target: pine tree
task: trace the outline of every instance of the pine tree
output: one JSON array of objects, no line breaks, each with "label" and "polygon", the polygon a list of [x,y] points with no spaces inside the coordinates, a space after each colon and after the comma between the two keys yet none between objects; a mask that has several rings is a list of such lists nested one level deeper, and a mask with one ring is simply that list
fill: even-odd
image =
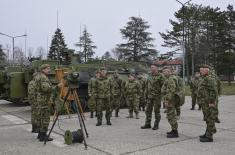
[{"label": "pine tree", "polygon": [[85,28],[81,37],[80,36],[80,41],[74,45],[77,46],[81,48],[80,55],[81,53],[81,58],[85,61],[83,62],[87,62],[90,58],[91,59],[94,54],[95,54],[94,49],[95,49],[98,47],[92,44],[94,43],[91,38],[92,35],[88,33],[87,28],[86,30],[86,26]]},{"label": "pine tree", "polygon": [[130,17],[130,21],[128,21],[126,26],[122,29],[120,29],[121,34],[123,39],[127,40],[127,42],[122,44],[118,44],[117,47],[123,54],[124,58],[129,61],[138,61],[142,58],[144,58],[150,55],[155,55],[156,51],[157,52],[153,47],[155,46],[151,43],[155,40],[151,37],[151,33],[146,30],[150,28],[150,25],[146,21],[140,17]]},{"label": "pine tree", "polygon": [[54,60],[60,60],[58,61],[62,64],[68,64],[69,62],[69,56],[67,46],[65,43],[64,37],[60,29],[58,27],[57,30],[56,30],[52,40],[51,43],[50,49],[48,54],[48,58]]},{"label": "pine tree", "polygon": [[0,45],[0,63],[3,63],[5,60],[5,56],[6,56],[4,52],[3,53],[2,45]]}]

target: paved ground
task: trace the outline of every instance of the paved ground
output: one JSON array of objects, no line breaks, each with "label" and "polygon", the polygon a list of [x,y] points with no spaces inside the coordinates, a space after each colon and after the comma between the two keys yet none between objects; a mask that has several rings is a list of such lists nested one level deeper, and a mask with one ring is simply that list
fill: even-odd
[{"label": "paved ground", "polygon": [[56,124],[53,134],[54,141],[50,142],[45,146],[36,139],[36,134],[31,134],[30,115],[30,106],[21,106],[6,102],[7,101],[0,101],[0,154],[13,155],[27,155],[54,154],[58,155],[63,154],[93,154],[134,154],[139,155],[146,154],[161,155],[180,154],[192,154],[209,155],[207,154],[229,155],[234,154],[235,150],[235,96],[224,96],[220,98],[220,118],[222,122],[220,124],[216,124],[218,133],[214,137],[214,143],[200,143],[198,136],[204,133],[205,128],[205,124],[202,120],[202,112],[197,110],[191,111],[190,109],[190,98],[186,97],[186,103],[182,108],[182,116],[179,122],[179,131],[180,137],[175,139],[166,139],[166,133],[170,128],[164,114],[162,108],[162,119],[160,123],[160,129],[156,131],[150,129],[144,130],[140,129],[140,126],[144,124],[144,120],[145,116],[143,112],[140,113],[141,119],[138,120],[125,118],[128,114],[126,109],[122,109],[119,118],[112,118],[113,125],[111,126],[104,125],[100,127],[95,126],[97,120],[88,118],[88,114],[86,114],[86,126],[89,133],[89,137],[87,140],[88,146],[88,150],[85,150],[83,144],[75,144],[68,146],[64,144],[63,135],[65,130],[69,129],[74,132],[79,126],[77,117],[74,114],[70,120],[65,116],[61,116],[58,124]]}]

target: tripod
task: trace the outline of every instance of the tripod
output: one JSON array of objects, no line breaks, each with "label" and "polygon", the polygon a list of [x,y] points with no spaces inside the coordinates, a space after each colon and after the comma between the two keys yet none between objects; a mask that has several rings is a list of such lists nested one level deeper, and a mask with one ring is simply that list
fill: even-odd
[{"label": "tripod", "polygon": [[[82,136],[84,137],[84,143],[85,149],[87,149],[87,145],[85,136],[84,135],[84,130],[86,134],[86,137],[88,137],[88,134],[84,121],[85,118],[83,112],[80,101],[78,97],[77,91],[77,87],[69,87],[69,88],[64,100],[64,104],[65,104],[70,93],[72,95],[76,103],[75,105],[77,112],[77,114],[79,122],[80,127],[82,132]],[[57,121],[60,114],[59,113],[58,111],[57,114],[56,113],[55,118],[52,126],[47,137],[46,139],[45,137],[44,144],[46,144],[47,140],[47,138],[49,138],[52,131]]]}]

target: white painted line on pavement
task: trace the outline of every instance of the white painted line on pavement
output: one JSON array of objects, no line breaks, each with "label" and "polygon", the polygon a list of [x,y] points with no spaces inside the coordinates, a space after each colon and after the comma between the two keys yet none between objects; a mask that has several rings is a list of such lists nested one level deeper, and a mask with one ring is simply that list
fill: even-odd
[{"label": "white painted line on pavement", "polygon": [[13,115],[1,115],[2,117],[10,121],[15,124],[23,124],[28,123],[26,121],[20,118]]}]

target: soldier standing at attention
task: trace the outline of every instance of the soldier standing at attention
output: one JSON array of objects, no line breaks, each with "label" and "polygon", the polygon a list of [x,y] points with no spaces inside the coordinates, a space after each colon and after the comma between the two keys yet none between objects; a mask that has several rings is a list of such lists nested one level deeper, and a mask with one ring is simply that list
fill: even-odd
[{"label": "soldier standing at attention", "polygon": [[32,133],[36,133],[40,132],[38,130],[38,125],[37,127],[38,121],[38,106],[36,100],[37,95],[36,91],[35,78],[37,74],[38,73],[34,73],[32,76],[32,80],[29,82],[28,87],[28,99],[31,106],[31,117],[32,129]]},{"label": "soldier standing at attention", "polygon": [[93,114],[96,110],[96,102],[94,94],[95,90],[95,84],[97,80],[100,76],[100,72],[98,69],[95,74],[95,77],[93,77],[89,80],[88,87],[88,95],[89,97],[88,104],[90,112],[90,118],[93,118]]},{"label": "soldier standing at attention", "polygon": [[167,109],[167,118],[172,130],[169,132],[167,132],[167,138],[174,138],[179,137],[178,134],[178,126],[176,114],[176,110],[175,95],[177,91],[177,87],[173,76],[172,75],[172,68],[168,67],[164,67],[163,72],[163,73],[166,78],[163,85],[161,90],[162,94],[163,100]]},{"label": "soldier standing at attention", "polygon": [[129,116],[126,117],[129,118],[133,118],[133,111],[134,111],[136,115],[136,119],[139,119],[139,96],[140,92],[141,92],[139,83],[135,80],[135,78],[134,74],[130,74],[128,78],[128,81],[125,86],[125,92],[127,104],[129,107]]},{"label": "soldier standing at attention", "polygon": [[100,77],[96,80],[95,85],[95,90],[94,95],[96,100],[97,112],[97,122],[96,126],[100,126],[102,125],[103,109],[105,109],[106,113],[105,115],[107,123],[107,125],[112,125],[110,120],[111,116],[111,107],[110,98],[112,94],[111,91],[112,90],[111,81],[107,76],[107,72],[105,68],[101,68],[101,70]]},{"label": "soldier standing at attention", "polygon": [[137,76],[137,79],[140,85],[141,95],[140,93],[139,105],[139,109],[141,112],[141,108],[142,106],[142,110],[145,111],[145,92],[146,82],[144,78],[143,79],[143,74],[139,73]]},{"label": "soldier standing at attention", "polygon": [[204,65],[200,67],[200,72],[202,79],[200,82],[198,89],[198,95],[197,97],[198,101],[202,106],[202,108],[207,127],[206,126],[206,131],[204,135],[200,136],[200,141],[203,142],[213,142],[213,134],[216,133],[215,121],[216,113],[216,98],[217,94],[216,85],[215,81],[209,76],[209,66],[205,65]]},{"label": "soldier standing at attention", "polygon": [[151,70],[152,74],[148,77],[146,84],[146,89],[147,105],[146,105],[147,107],[145,112],[146,116],[145,125],[140,128],[143,129],[151,128],[151,125],[152,113],[154,107],[155,119],[154,125],[152,129],[152,130],[156,130],[159,128],[159,124],[161,117],[160,113],[161,103],[161,89],[164,82],[164,76],[158,72],[158,69],[156,65],[154,64],[151,65]]},{"label": "soldier standing at attention", "polygon": [[47,141],[51,141],[53,140],[52,138],[48,138],[46,134],[47,132],[50,120],[50,107],[49,102],[51,95],[52,89],[52,85],[47,76],[50,72],[50,67],[48,64],[44,64],[40,66],[40,71],[35,78],[35,82],[36,86],[37,97],[36,102],[37,100],[38,109],[39,123],[38,125],[39,129],[39,133],[38,137],[40,141],[44,141],[46,139]]},{"label": "soldier standing at attention", "polygon": [[111,98],[112,112],[115,108],[115,117],[118,117],[118,115],[120,107],[120,101],[122,92],[123,82],[119,77],[118,73],[116,72],[118,71],[115,71],[111,79],[112,89],[112,100]]},{"label": "soldier standing at attention", "polygon": [[[195,74],[195,75],[191,80],[189,84],[190,84],[191,93],[192,103],[192,108],[189,110],[194,110],[195,108],[197,96],[197,92],[199,83],[199,79],[200,75],[197,71]],[[201,105],[198,104],[199,108],[198,110],[202,109],[201,108]]]}]

